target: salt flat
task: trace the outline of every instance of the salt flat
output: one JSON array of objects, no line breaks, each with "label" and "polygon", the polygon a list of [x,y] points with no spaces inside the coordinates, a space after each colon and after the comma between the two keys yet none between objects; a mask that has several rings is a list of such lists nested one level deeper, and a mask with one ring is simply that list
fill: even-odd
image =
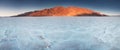
[{"label": "salt flat", "polygon": [[120,50],[120,18],[118,17],[13,17],[9,18],[10,17],[6,18],[0,18],[0,50]]}]

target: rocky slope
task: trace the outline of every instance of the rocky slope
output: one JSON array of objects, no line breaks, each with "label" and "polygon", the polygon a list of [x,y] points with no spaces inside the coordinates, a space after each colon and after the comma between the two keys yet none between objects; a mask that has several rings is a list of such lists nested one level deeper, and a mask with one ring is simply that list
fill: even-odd
[{"label": "rocky slope", "polygon": [[19,16],[31,16],[35,17],[40,16],[107,16],[98,12],[96,12],[92,10],[85,8],[76,7],[72,6],[66,7],[58,6],[56,7],[51,8],[40,10],[33,11],[31,12],[27,12],[22,14],[16,15]]}]

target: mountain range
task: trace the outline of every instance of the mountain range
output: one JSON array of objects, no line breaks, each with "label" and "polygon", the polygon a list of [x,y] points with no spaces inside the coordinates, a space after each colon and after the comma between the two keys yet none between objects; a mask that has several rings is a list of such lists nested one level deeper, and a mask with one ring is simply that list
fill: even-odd
[{"label": "mountain range", "polygon": [[62,16],[108,16],[104,14],[102,14],[100,13],[86,8],[77,7],[73,6],[66,7],[60,6],[56,6],[56,7],[44,9],[42,10],[37,10],[29,12],[27,12],[20,14],[19,14],[14,17],[18,16],[16,17],[27,16],[37,17],[50,16],[59,16],[57,17]]}]

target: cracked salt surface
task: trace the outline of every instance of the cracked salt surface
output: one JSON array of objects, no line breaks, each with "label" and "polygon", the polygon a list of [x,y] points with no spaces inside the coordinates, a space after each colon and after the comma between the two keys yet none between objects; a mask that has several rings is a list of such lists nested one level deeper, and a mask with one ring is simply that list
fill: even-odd
[{"label": "cracked salt surface", "polygon": [[79,17],[64,18],[56,17],[58,18],[54,17],[50,18],[49,17],[35,18],[29,17],[25,18],[19,17],[21,18],[0,18],[0,50],[120,50],[120,18],[116,17],[85,17],[87,18]]}]

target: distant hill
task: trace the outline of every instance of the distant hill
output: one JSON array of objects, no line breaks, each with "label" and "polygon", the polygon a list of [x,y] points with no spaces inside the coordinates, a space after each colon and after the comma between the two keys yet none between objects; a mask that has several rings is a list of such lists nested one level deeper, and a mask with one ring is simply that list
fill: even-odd
[{"label": "distant hill", "polygon": [[28,12],[21,14],[16,15],[17,17],[24,16],[30,16],[35,17],[48,16],[107,16],[107,15],[99,13],[100,12],[96,12],[92,10],[86,8],[76,7],[72,6],[66,7],[59,6],[51,8],[40,10],[39,10]]}]

